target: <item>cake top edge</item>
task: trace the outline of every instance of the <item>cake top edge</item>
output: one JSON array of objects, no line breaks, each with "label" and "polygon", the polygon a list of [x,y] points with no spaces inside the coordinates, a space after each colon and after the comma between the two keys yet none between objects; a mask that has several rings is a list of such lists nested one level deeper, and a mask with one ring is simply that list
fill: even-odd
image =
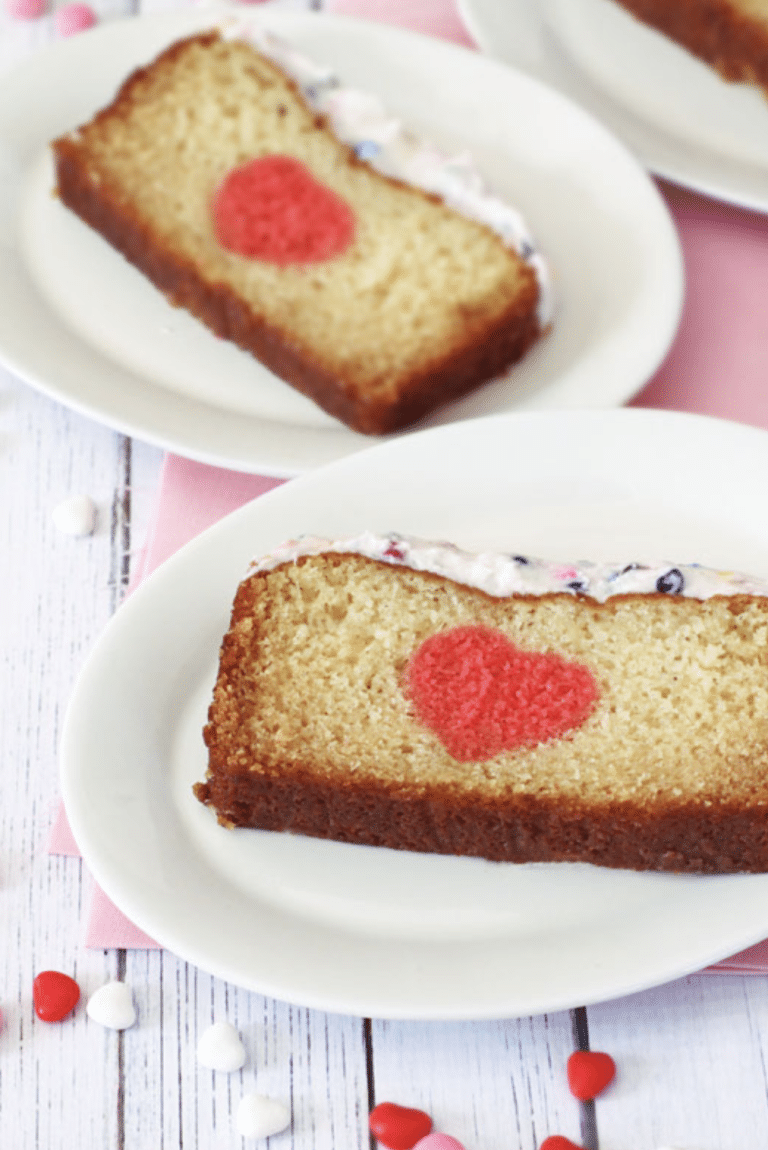
[{"label": "cake top edge", "polygon": [[430,573],[477,589],[497,598],[519,595],[567,594],[586,597],[601,602],[619,595],[666,594],[701,600],[719,596],[744,595],[768,598],[768,581],[736,571],[714,569],[694,562],[680,563],[658,560],[616,562],[554,561],[512,552],[469,552],[447,541],[433,541],[394,532],[379,534],[368,531],[351,538],[335,539],[306,535],[284,542],[268,554],[252,561],[247,576],[269,571],[302,558],[330,553],[355,554],[384,563]]}]

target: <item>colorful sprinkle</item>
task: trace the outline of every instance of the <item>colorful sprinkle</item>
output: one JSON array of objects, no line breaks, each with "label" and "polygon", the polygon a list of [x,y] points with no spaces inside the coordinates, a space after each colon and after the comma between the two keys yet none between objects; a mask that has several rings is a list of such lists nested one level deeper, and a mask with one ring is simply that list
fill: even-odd
[{"label": "colorful sprinkle", "polygon": [[56,1022],[61,1020],[73,1010],[80,997],[79,985],[69,976],[58,971],[46,970],[37,975],[33,984],[33,998],[35,1013],[44,1022]]},{"label": "colorful sprinkle", "polygon": [[657,579],[656,586],[657,591],[669,594],[681,594],[685,585],[685,580],[683,575],[679,568],[672,568]]},{"label": "colorful sprinkle", "polygon": [[423,1110],[407,1108],[391,1102],[381,1102],[371,1112],[369,1118],[369,1127],[375,1138],[391,1150],[410,1150],[430,1133],[432,1126],[431,1118]]},{"label": "colorful sprinkle", "polygon": [[406,552],[405,548],[395,541],[392,541],[383,552],[383,556],[395,559],[401,561],[405,558]]}]

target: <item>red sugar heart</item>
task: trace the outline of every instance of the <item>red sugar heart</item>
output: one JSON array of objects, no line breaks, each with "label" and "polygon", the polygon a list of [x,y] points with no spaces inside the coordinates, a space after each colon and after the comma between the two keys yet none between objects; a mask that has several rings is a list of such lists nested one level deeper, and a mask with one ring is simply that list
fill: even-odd
[{"label": "red sugar heart", "polygon": [[217,238],[224,248],[238,254],[283,266],[321,262],[340,254],[348,247],[354,237],[355,223],[353,212],[343,199],[316,179],[303,164],[287,155],[270,155],[249,161],[229,173],[216,193],[213,202],[213,220]]},{"label": "red sugar heart", "polygon": [[412,1150],[416,1143],[430,1133],[432,1126],[431,1118],[422,1110],[406,1108],[390,1102],[381,1102],[371,1112],[369,1118],[369,1127],[375,1138],[392,1150]]},{"label": "red sugar heart", "polygon": [[48,1022],[61,1021],[74,1007],[80,998],[80,990],[77,983],[69,976],[61,972],[49,970],[37,975],[33,983],[33,1001],[36,1014],[42,1020]]},{"label": "red sugar heart", "polygon": [[567,1075],[570,1090],[575,1097],[584,1101],[594,1099],[614,1078],[616,1069],[614,1060],[606,1053],[587,1051],[579,1051],[570,1056],[567,1063]]},{"label": "red sugar heart", "polygon": [[582,1150],[582,1148],[575,1143],[561,1135],[557,1135],[546,1138],[538,1150]]},{"label": "red sugar heart", "polygon": [[459,761],[483,761],[505,751],[549,741],[582,724],[595,707],[599,690],[588,667],[569,661],[554,653],[537,653],[520,650],[502,632],[480,626],[462,626],[431,636],[416,650],[407,669],[406,688],[421,722],[436,734],[451,755]]}]

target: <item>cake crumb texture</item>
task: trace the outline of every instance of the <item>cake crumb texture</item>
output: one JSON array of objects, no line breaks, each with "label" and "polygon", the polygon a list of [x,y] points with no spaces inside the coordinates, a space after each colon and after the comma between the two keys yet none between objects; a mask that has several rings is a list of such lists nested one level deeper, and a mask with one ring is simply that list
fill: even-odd
[{"label": "cake crumb texture", "polygon": [[[395,430],[509,368],[539,336],[537,278],[531,267],[491,229],[451,210],[426,193],[382,176],[356,157],[305,103],[292,81],[248,43],[209,32],[176,43],[125,82],[113,103],[86,125],[53,143],[59,194],[64,202],[123,253],[175,304],[188,309],[219,336],[231,340],[354,429],[371,435]],[[212,208],[218,190],[233,170],[269,156],[285,156],[304,165],[312,178],[347,205],[354,218],[354,242],[332,258],[304,265],[287,266],[230,252],[217,240]]]},{"label": "cake crumb texture", "polygon": [[[619,595],[601,604],[575,593],[498,598],[438,576],[352,554],[325,553],[248,576],[237,592],[205,733],[210,769],[196,796],[215,809],[221,824],[293,831],[352,842],[514,861],[573,860],[615,866],[700,873],[768,870],[768,599],[743,594],[700,600],[661,594]],[[406,680],[410,662],[425,640],[465,627],[488,629],[523,651],[557,658],[587,669],[596,686],[594,704],[580,722],[560,735],[473,761],[458,761],[416,713]]]}]

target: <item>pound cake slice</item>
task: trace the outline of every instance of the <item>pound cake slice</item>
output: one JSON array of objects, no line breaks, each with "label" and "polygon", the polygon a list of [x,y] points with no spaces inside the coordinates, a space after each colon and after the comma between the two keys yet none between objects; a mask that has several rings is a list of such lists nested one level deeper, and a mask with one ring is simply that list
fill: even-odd
[{"label": "pound cake slice", "polygon": [[518,555],[470,555],[448,544],[432,544],[404,537],[367,535],[340,542],[316,539],[293,541],[254,565],[237,591],[204,736],[210,754],[206,779],[194,791],[224,826],[289,831],[347,842],[509,861],[581,861],[613,867],[697,873],[768,871],[768,584],[695,566],[554,565]]},{"label": "pound cake slice", "polygon": [[768,0],[615,0],[640,20],[672,39],[718,71],[725,80],[749,82],[761,86],[768,96]]},{"label": "pound cake slice", "polygon": [[447,159],[406,133],[372,98],[341,86],[337,78],[254,25],[249,38],[215,29],[178,42],[126,80],[113,102],[88,123],[52,143],[60,199],[142,271],[173,304],[186,308],[222,338],[233,341],[349,427],[366,434],[392,433],[504,371],[523,355],[550,322],[545,267],[516,211],[479,187],[479,175],[461,158]]}]

